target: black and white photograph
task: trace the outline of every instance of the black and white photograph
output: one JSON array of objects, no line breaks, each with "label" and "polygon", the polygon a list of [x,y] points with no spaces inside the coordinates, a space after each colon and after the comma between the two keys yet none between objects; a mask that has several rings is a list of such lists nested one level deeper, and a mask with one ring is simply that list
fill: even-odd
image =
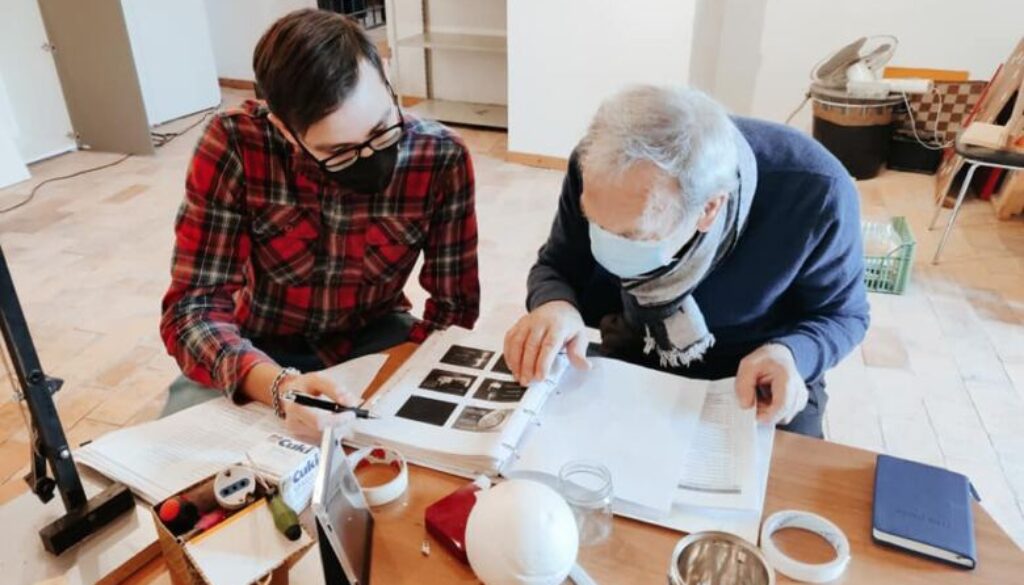
[{"label": "black and white photograph", "polygon": [[444,426],[457,405],[454,403],[417,396],[411,396],[401,408],[397,411],[396,416],[428,424],[439,426]]},{"label": "black and white photograph", "polygon": [[502,374],[513,375],[505,359],[504,355],[501,355],[495,364],[492,368],[492,371],[498,373]]},{"label": "black and white photograph", "polygon": [[459,345],[452,345],[451,347],[440,360],[443,363],[455,365],[475,369],[485,369],[487,365],[495,353],[494,351],[478,349]]},{"label": "black and white photograph", "polygon": [[501,429],[512,413],[513,409],[491,409],[467,406],[461,412],[451,427],[460,430],[475,432],[495,432]]},{"label": "black and white photograph", "polygon": [[465,396],[475,381],[477,376],[438,369],[433,369],[428,375],[420,384],[420,388],[460,396]]},{"label": "black and white photograph", "polygon": [[528,389],[512,381],[505,381],[487,378],[483,381],[473,397],[480,400],[495,402],[519,402]]}]

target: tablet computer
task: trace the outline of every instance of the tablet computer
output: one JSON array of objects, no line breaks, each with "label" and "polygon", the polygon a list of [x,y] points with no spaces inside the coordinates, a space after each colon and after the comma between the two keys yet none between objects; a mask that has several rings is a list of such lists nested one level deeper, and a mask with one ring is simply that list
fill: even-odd
[{"label": "tablet computer", "polygon": [[372,534],[374,522],[370,510],[340,442],[342,436],[338,429],[330,428],[324,431],[321,446],[321,460],[312,500],[312,507],[317,530],[325,583],[345,585],[368,585],[370,577]]}]

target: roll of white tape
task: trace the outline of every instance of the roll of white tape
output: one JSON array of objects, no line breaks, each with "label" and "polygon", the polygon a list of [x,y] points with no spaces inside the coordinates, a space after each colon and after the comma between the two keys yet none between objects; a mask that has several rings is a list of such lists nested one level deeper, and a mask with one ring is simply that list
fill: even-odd
[{"label": "roll of white tape", "polygon": [[378,465],[389,466],[397,472],[396,477],[381,485],[368,487],[361,486],[365,498],[369,506],[380,506],[396,500],[403,495],[408,486],[408,473],[406,461],[400,453],[393,449],[382,447],[369,447],[355,451],[348,456],[350,465],[355,470],[371,465]]},{"label": "roll of white tape", "polygon": [[[792,579],[810,583],[824,583],[837,579],[845,570],[851,558],[849,542],[844,532],[832,522],[821,516],[812,513],[794,510],[784,510],[775,513],[765,520],[762,526],[760,537],[760,547],[765,557],[775,570]],[[779,550],[772,539],[773,533],[784,528],[794,528],[803,529],[819,535],[833,547],[836,553],[836,558],[829,562],[821,564],[813,564],[801,562],[786,555]]]}]

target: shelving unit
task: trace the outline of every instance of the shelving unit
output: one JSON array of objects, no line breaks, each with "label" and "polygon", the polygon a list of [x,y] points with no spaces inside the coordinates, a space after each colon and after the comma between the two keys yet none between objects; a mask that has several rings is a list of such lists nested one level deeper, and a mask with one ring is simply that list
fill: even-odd
[{"label": "shelving unit", "polygon": [[507,41],[505,36],[490,35],[428,32],[400,39],[397,43],[401,46],[406,46],[430,49],[489,52],[505,54],[507,49]]},{"label": "shelving unit", "polygon": [[[421,25],[410,24],[416,17],[397,13],[403,8],[412,14],[418,5],[412,0],[387,0],[389,36],[397,48],[421,49],[423,53],[423,68],[426,98],[405,109],[422,117],[452,123],[503,129],[508,129],[507,103],[483,103],[490,100],[454,99],[444,96],[445,90],[438,91],[435,76],[438,59],[458,54],[478,56],[471,61],[479,68],[484,62],[489,74],[493,75],[499,68],[503,84],[507,75],[507,38],[502,31],[480,31],[472,26],[477,22],[434,22],[431,18],[431,4],[443,2],[456,3],[460,0],[419,0],[418,9]],[[476,76],[473,71],[458,71],[460,91],[454,92],[472,97],[474,93],[487,94],[488,87],[473,88],[472,83]],[[402,86],[400,50],[392,51],[392,75],[399,81],[395,89],[401,97],[404,92]],[[504,10],[505,0],[461,0],[476,2],[492,2]],[[449,17],[460,14],[449,5],[447,10]],[[399,30],[402,25],[417,29],[413,32]],[[480,83],[488,83],[487,79],[479,79]]]},{"label": "shelving unit", "polygon": [[463,101],[428,99],[405,109],[425,118],[460,124],[496,128],[507,129],[507,107],[503,105],[474,103]]}]

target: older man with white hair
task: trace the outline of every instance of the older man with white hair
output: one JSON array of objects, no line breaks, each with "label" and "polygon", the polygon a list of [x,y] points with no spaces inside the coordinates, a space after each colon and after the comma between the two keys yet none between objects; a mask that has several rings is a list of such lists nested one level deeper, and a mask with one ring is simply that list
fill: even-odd
[{"label": "older man with white hair", "polygon": [[824,373],[862,341],[869,320],[863,274],[857,189],[840,163],[814,140],[787,127],[763,121],[729,117],[721,106],[695,89],[637,86],[611,97],[602,105],[570,160],[551,233],[528,277],[528,313],[505,336],[505,358],[520,383],[543,378],[563,346],[575,366],[587,368],[585,326],[599,326],[602,334],[600,353],[691,377],[712,379],[736,376],[736,391],[743,407],[757,407],[759,419],[805,435],[822,437],[822,416],[825,408]]}]

